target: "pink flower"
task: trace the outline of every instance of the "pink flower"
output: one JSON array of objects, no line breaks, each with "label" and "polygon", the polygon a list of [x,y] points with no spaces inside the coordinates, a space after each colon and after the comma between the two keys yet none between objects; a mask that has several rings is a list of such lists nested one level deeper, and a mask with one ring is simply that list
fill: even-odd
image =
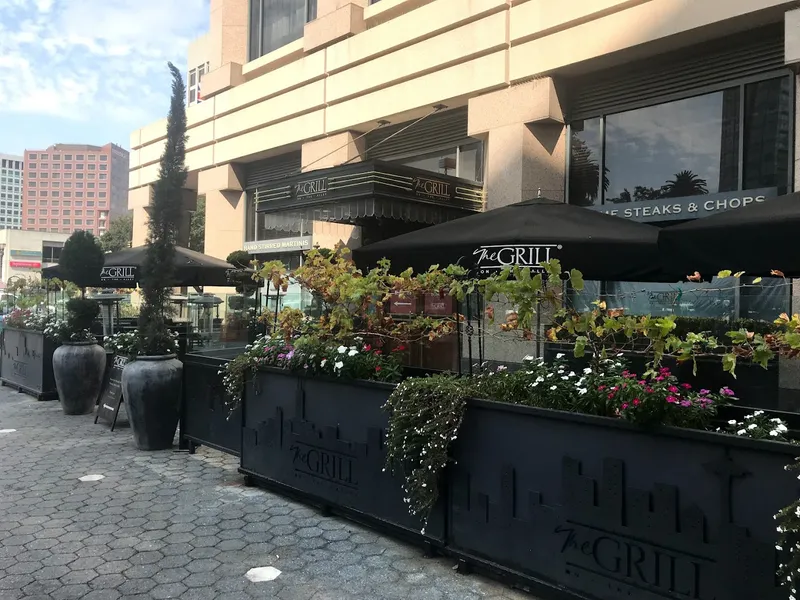
[{"label": "pink flower", "polygon": [[720,394],[726,396],[733,396],[735,395],[733,391],[729,388],[726,386],[727,387],[723,387],[720,391]]},{"label": "pink flower", "polygon": [[678,403],[678,399],[674,396],[667,396],[666,401],[669,403]]},{"label": "pink flower", "polygon": [[612,399],[614,398],[614,394],[613,393],[609,393],[608,395],[608,399]]},{"label": "pink flower", "polygon": [[680,405],[683,407],[689,407],[692,405],[691,401],[687,400],[684,400],[680,402]]},{"label": "pink flower", "polygon": [[683,383],[682,386],[684,389],[688,390],[692,388],[691,384],[687,383]]},{"label": "pink flower", "polygon": [[634,406],[638,406],[640,404],[640,400],[637,398],[636,397],[633,401]]},{"label": "pink flower", "polygon": [[669,386],[668,391],[674,394],[679,392],[679,390],[676,386],[672,385],[674,386]]},{"label": "pink flower", "polygon": [[699,394],[704,396],[710,394],[710,390],[706,389],[701,389],[699,392]]},{"label": "pink flower", "polygon": [[606,387],[605,385],[600,385],[602,386],[598,386],[598,391],[602,391],[607,388]]},{"label": "pink flower", "polygon": [[660,382],[662,382],[666,379],[662,376],[659,376],[655,378],[655,381]]},{"label": "pink flower", "polygon": [[639,383],[637,384],[644,386],[646,385],[646,381],[645,380],[641,380],[637,382]]},{"label": "pink flower", "polygon": [[623,403],[621,407],[624,410],[628,408],[628,403]]}]

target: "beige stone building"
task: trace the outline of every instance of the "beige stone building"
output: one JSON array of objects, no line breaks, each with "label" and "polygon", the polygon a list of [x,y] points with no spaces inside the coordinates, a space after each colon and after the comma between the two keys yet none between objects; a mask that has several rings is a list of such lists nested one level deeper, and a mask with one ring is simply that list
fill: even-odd
[{"label": "beige stone building", "polygon": [[[206,196],[206,252],[220,258],[241,247],[257,255],[277,255],[293,266],[312,245],[330,246],[340,239],[356,246],[412,229],[541,195],[648,222],[693,218],[741,205],[746,197],[772,197],[795,189],[799,180],[796,105],[800,59],[800,10],[796,1],[760,0],[340,0],[211,0],[210,31],[191,46],[189,67],[199,85],[202,66],[202,102],[190,96],[187,164],[191,171],[184,201],[188,212],[199,193]],[[130,207],[135,213],[134,245],[144,241],[148,205],[165,134],[164,120],[141,127],[131,135]],[[749,315],[748,300],[734,299],[709,310]],[[659,295],[644,295],[658,313]]]}]

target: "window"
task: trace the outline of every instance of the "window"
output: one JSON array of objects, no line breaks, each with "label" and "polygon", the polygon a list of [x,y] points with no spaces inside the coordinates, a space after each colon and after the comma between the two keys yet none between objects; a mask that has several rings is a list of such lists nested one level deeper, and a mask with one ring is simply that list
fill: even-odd
[{"label": "window", "polygon": [[27,168],[30,169],[36,169],[37,167],[37,163],[29,163]]},{"label": "window", "polygon": [[86,187],[91,189],[95,188],[95,183],[91,182],[89,182]]},{"label": "window", "polygon": [[[102,173],[100,174],[99,175],[99,179],[102,180],[107,180],[107,175],[106,173]],[[103,185],[105,185],[104,183]],[[102,168],[102,165],[101,166]]]},{"label": "window", "polygon": [[37,177],[37,173],[35,172],[29,172],[28,175],[29,178],[33,178],[32,179]]},{"label": "window", "polygon": [[88,173],[90,174],[87,174],[87,179],[92,180],[96,179],[96,174],[92,173]]},{"label": "window", "polygon": [[63,197],[70,197],[72,196],[72,192],[70,191],[66,191],[63,193]]},{"label": "window", "polygon": [[44,160],[48,159],[49,155],[47,154],[40,154],[39,157],[40,159]]},{"label": "window", "polygon": [[[570,123],[570,161],[568,177],[568,202],[581,205],[623,205],[627,203],[777,187],[779,194],[787,193],[789,184],[790,126],[792,107],[792,85],[790,77],[779,77],[731,87],[703,95]],[[740,137],[744,151],[740,156]]]},{"label": "window", "polygon": [[26,220],[29,225],[35,225],[36,221],[36,219],[34,218],[30,218]]},{"label": "window", "polygon": [[98,197],[101,198],[106,198],[107,194],[107,192],[101,191],[99,192],[98,193]]},{"label": "window", "polygon": [[46,220],[48,219],[39,219],[39,224],[42,225],[42,224],[46,225],[48,221]]},{"label": "window", "polygon": [[60,192],[56,190],[54,190],[50,192],[51,197],[58,197],[60,196]]},{"label": "window", "polygon": [[84,187],[84,183],[79,181],[80,182],[75,182],[75,188],[79,188],[79,189]]},{"label": "window", "polygon": [[108,159],[108,155],[100,155],[100,161],[107,161]]},{"label": "window", "polygon": [[107,189],[107,183],[104,182],[100,182],[98,186],[99,189]]},{"label": "window", "polygon": [[77,216],[82,216],[83,214],[83,210],[81,209],[76,209],[74,213],[76,217]]},{"label": "window", "polygon": [[74,225],[79,226],[83,224],[83,223],[82,219],[75,219],[74,221]]},{"label": "window", "polygon": [[28,196],[36,196],[36,190],[28,190]]},{"label": "window", "polygon": [[43,245],[42,250],[42,262],[47,263],[58,263],[61,256],[62,248],[61,246],[55,246]]},{"label": "window", "polygon": [[[64,209],[62,212],[62,216],[69,216],[70,214],[70,210],[68,209]],[[76,215],[78,212],[79,211],[76,211]]]},{"label": "window", "polygon": [[75,155],[75,160],[80,161],[81,161],[85,160],[85,156],[82,154],[79,154]]},{"label": "window", "polygon": [[39,209],[39,215],[46,215],[48,214],[48,210],[46,209]]},{"label": "window", "polygon": [[39,175],[40,178],[49,178],[49,173],[45,172],[41,172]]},{"label": "window", "polygon": [[107,164],[100,164],[99,167],[101,171],[106,171],[108,166]]},{"label": "window", "polygon": [[92,161],[96,161],[97,159],[96,155],[88,155],[87,158],[87,160]]},{"label": "window", "polygon": [[[95,196],[95,192],[87,192],[87,198],[94,198]],[[94,202],[88,203],[90,202],[87,202],[87,206],[93,206],[94,204]]]},{"label": "window", "polygon": [[41,197],[46,197],[48,196],[48,192],[45,190],[40,190],[39,195]]},{"label": "window", "polygon": [[37,158],[37,154],[33,153],[30,153],[29,155],[29,159],[34,160],[38,159]]},{"label": "window", "polygon": [[39,168],[46,169],[50,168],[49,167],[49,164],[47,163],[40,163]]},{"label": "window", "polygon": [[35,215],[36,213],[36,209],[28,209],[27,212],[28,215]]},{"label": "window", "polygon": [[70,163],[66,163],[63,165],[63,169],[66,170],[71,170],[72,168],[72,164]]},{"label": "window", "polygon": [[474,181],[481,182],[483,178],[483,142],[476,142],[422,155],[405,158],[394,161],[400,164],[447,175],[456,176]]},{"label": "window", "polygon": [[61,155],[59,154],[54,154],[52,158],[52,160],[56,161],[61,160]]},{"label": "window", "polygon": [[55,182],[51,182],[51,187],[57,188],[60,187],[61,183],[58,181],[53,181]]},{"label": "window", "polygon": [[66,154],[63,156],[63,160],[72,160],[73,158],[74,157],[70,154]]},{"label": "window", "polygon": [[[71,222],[70,219],[62,219],[61,223],[64,225],[70,225]],[[58,220],[51,220],[51,223],[58,224]],[[78,224],[77,221],[76,224]]]},{"label": "window", "polygon": [[77,191],[79,192],[75,192],[75,197],[78,198],[82,198],[83,196],[83,192],[81,191]]},{"label": "window", "polygon": [[60,178],[60,174],[58,173],[52,173],[52,178],[54,179],[58,179]]},{"label": "window", "polygon": [[55,170],[59,170],[61,169],[61,165],[59,164],[53,164],[53,167],[51,167]]},{"label": "window", "polygon": [[58,209],[51,209],[50,212],[51,215],[58,215],[60,214],[60,210]]},{"label": "window", "polygon": [[66,207],[72,206],[71,205],[71,201],[67,200],[64,200],[63,202],[63,206]]},{"label": "window", "polygon": [[87,167],[88,170],[96,170],[97,166],[94,164],[88,164]]},{"label": "window", "polygon": [[35,181],[31,181],[28,183],[29,187],[37,187],[37,183]]},{"label": "window", "polygon": [[94,220],[92,219],[87,219],[86,221],[86,225],[94,225]]},{"label": "window", "polygon": [[[85,165],[82,163],[76,163],[75,165],[75,169],[78,170],[83,170]],[[83,174],[79,174],[77,175],[81,175]]]},{"label": "window", "polygon": [[316,18],[317,0],[249,0],[250,7],[249,40],[249,60],[253,60],[298,39],[302,38],[305,23]]}]

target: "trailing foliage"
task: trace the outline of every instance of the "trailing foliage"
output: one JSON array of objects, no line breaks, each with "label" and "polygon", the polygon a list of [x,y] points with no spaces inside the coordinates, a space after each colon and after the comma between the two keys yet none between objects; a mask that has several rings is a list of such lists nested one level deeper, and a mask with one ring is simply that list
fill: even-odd
[{"label": "trailing foliage", "polygon": [[769,418],[762,409],[751,414],[745,416],[743,420],[739,421],[732,419],[727,422],[726,432],[739,437],[744,437],[752,439],[762,439],[774,441],[794,443],[794,440],[788,439],[788,428],[786,423],[780,418]]},{"label": "trailing foliage", "polygon": [[423,523],[423,532],[431,511],[438,499],[439,481],[442,471],[449,461],[449,447],[456,438],[463,419],[469,389],[462,380],[454,376],[436,375],[425,378],[409,378],[400,383],[390,397],[384,408],[390,415],[390,422],[386,437],[386,468],[393,472],[399,470],[404,476],[404,500],[407,504],[410,514],[419,516]]},{"label": "trailing foliage", "polygon": [[170,62],[169,67],[173,77],[171,103],[167,121],[167,137],[164,151],[160,159],[159,176],[155,184],[151,207],[147,242],[148,246],[142,273],[142,286],[143,302],[140,310],[137,353],[143,355],[163,355],[173,352],[173,340],[167,325],[171,287],[174,282],[174,260],[177,231],[182,209],[182,192],[188,173],[185,166],[186,134],[185,88],[180,71]]},{"label": "trailing foliage", "polygon": [[87,287],[95,284],[99,279],[104,263],[104,253],[99,241],[93,234],[87,231],[77,230],[66,241],[59,260],[59,267],[66,279],[73,282],[83,290]]}]

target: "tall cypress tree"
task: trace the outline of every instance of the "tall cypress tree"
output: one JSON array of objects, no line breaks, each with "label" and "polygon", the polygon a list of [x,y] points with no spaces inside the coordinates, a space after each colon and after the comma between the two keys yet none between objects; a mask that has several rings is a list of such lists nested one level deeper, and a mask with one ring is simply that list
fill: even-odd
[{"label": "tall cypress tree", "polygon": [[146,257],[144,262],[141,283],[143,299],[139,317],[139,329],[138,350],[141,355],[162,355],[171,352],[172,343],[167,324],[171,287],[174,282],[174,261],[176,240],[182,208],[182,190],[186,182],[188,172],[185,166],[187,118],[185,104],[186,92],[181,73],[172,63],[168,63],[173,78],[171,103],[167,121],[167,133],[166,146],[160,160],[159,177],[154,187],[154,193],[150,207]]}]

